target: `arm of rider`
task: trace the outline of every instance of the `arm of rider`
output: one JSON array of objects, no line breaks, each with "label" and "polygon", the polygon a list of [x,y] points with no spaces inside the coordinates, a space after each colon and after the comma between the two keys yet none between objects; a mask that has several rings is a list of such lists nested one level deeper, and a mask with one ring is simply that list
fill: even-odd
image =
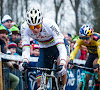
[{"label": "arm of rider", "polygon": [[94,72],[98,72],[99,70],[99,64],[96,64],[94,67]]},{"label": "arm of rider", "polygon": [[98,72],[99,71],[100,59],[98,59],[97,63],[94,67],[94,72]]},{"label": "arm of rider", "polygon": [[62,60],[61,59],[60,64],[61,65],[57,66],[63,68],[58,72],[59,74],[59,76],[63,76],[66,72],[66,60]]},{"label": "arm of rider", "polygon": [[69,69],[71,69],[75,66],[71,65],[73,64],[73,60],[71,58],[68,63],[70,63],[68,65]]}]

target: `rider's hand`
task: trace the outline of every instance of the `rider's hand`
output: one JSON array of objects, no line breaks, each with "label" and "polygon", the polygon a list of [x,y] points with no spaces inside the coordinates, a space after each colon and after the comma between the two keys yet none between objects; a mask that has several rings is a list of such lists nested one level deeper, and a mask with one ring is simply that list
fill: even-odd
[{"label": "rider's hand", "polygon": [[[75,66],[71,65],[73,64],[73,60],[71,60],[73,59],[69,60],[69,64],[68,65],[69,69],[71,69]],[[71,63],[71,64],[70,65],[70,63]]]},{"label": "rider's hand", "polygon": [[24,67],[23,66],[22,67],[23,63],[20,63],[19,68],[20,71],[24,71]]},{"label": "rider's hand", "polygon": [[19,70],[22,71],[26,70],[28,66],[28,63],[26,62],[24,62],[19,65]]},{"label": "rider's hand", "polygon": [[57,66],[63,68],[58,72],[59,74],[59,76],[63,76],[66,72],[65,66],[63,65],[61,65]]},{"label": "rider's hand", "polygon": [[99,64],[96,64],[94,67],[94,72],[98,72],[99,70]]},{"label": "rider's hand", "polygon": [[23,65],[24,69],[27,69],[28,67],[28,63],[27,62],[23,62],[22,67]]}]

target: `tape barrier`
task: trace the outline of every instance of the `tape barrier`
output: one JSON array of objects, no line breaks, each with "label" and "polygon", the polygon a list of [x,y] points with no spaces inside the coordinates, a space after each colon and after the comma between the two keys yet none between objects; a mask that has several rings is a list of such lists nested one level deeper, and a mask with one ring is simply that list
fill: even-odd
[{"label": "tape barrier", "polygon": [[86,60],[74,59],[74,61],[72,62],[79,64],[85,64],[86,62]]},{"label": "tape barrier", "polygon": [[[7,59],[8,60],[21,61],[22,61],[22,56],[16,55],[10,55],[2,53],[0,53],[0,58]],[[28,61],[33,62],[38,62],[38,57],[30,57],[30,60]]]},{"label": "tape barrier", "polygon": [[[22,61],[22,56],[16,55],[10,55],[2,53],[0,53],[0,58],[7,59],[8,60],[21,61]],[[72,62],[80,64],[85,64],[86,60],[74,59],[74,61]],[[33,62],[38,62],[38,57],[30,57],[30,60],[28,61]]]}]

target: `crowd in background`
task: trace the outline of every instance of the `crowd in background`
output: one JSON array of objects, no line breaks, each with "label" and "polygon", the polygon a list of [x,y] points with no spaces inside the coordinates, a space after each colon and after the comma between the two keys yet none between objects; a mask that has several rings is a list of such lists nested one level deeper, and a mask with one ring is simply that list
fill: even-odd
[{"label": "crowd in background", "polygon": [[[12,19],[9,15],[5,15],[2,19],[2,21],[0,25],[0,38],[1,52],[4,53],[12,55],[20,55],[21,57],[22,53],[22,46],[21,33],[20,26],[18,26],[15,22],[14,23]],[[4,59],[3,60],[3,64],[8,67],[9,67],[11,71],[10,72],[9,74],[10,78],[11,85],[10,86],[11,89],[9,90],[14,90],[15,87],[16,89],[16,87],[20,80],[19,81],[19,77],[18,77],[12,73],[13,68],[15,68],[19,70],[20,66],[20,64],[21,62],[10,60],[9,61]],[[32,39],[31,37],[30,39],[30,53],[31,57],[39,57],[40,52],[39,49],[40,49],[37,41]],[[74,48],[75,43],[78,38],[78,36],[76,35],[72,36],[70,33],[66,33],[64,34],[63,34],[65,38],[66,39],[67,39],[70,45],[70,53]],[[77,54],[75,58],[77,59],[86,60],[88,56],[88,52],[86,46],[84,46],[82,45]],[[34,66],[37,64],[32,62],[31,62],[30,61],[29,66]]]}]

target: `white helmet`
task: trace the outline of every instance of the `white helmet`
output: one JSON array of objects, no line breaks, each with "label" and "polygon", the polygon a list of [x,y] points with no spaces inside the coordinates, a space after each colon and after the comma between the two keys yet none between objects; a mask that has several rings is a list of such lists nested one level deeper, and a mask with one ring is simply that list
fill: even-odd
[{"label": "white helmet", "polygon": [[34,26],[38,25],[42,23],[43,18],[42,14],[39,9],[35,8],[30,9],[28,12],[27,10],[26,20],[29,25],[33,25]]}]

